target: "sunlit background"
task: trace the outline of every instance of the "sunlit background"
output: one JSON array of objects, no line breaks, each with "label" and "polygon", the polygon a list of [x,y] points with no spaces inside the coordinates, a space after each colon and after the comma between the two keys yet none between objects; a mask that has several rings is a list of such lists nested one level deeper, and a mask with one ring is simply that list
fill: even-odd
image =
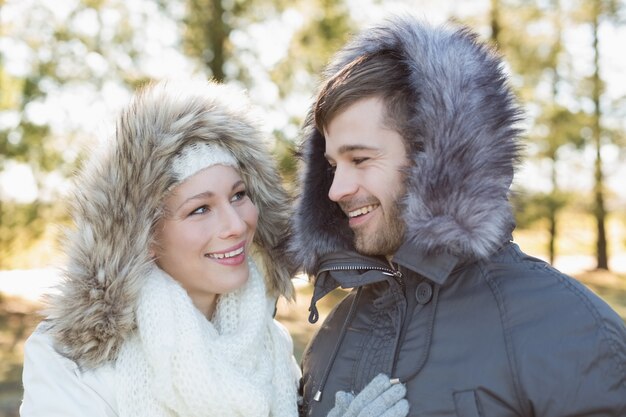
[{"label": "sunlit background", "polygon": [[[66,207],[72,175],[92,148],[112,134],[114,118],[136,87],[152,79],[168,77],[209,77],[244,88],[258,107],[287,186],[291,188],[297,171],[292,153],[298,144],[298,133],[325,63],[352,33],[393,13],[414,13],[435,24],[455,19],[472,27],[504,55],[513,85],[526,111],[525,158],[517,173],[513,197],[518,225],[514,237],[527,252],[547,260],[586,283],[626,317],[626,57],[626,0],[432,0],[397,1],[351,0],[0,0],[0,416],[15,416],[21,394],[20,381],[22,342],[38,320],[39,296],[58,280],[55,268],[64,262],[58,244],[61,229],[69,225]],[[299,304],[283,306],[279,316],[291,328],[298,356],[312,329],[304,323],[306,314]],[[310,289],[305,280],[297,280],[303,305]]]}]

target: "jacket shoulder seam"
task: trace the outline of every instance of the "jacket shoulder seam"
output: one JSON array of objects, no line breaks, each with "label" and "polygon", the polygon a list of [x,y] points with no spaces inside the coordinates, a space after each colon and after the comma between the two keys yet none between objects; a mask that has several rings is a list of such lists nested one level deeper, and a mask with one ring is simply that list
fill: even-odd
[{"label": "jacket shoulder seam", "polygon": [[504,301],[503,294],[496,279],[493,278],[489,273],[483,262],[478,263],[478,265],[481,275],[485,280],[492,293],[499,312],[499,317],[504,337],[505,350],[511,373],[517,400],[520,409],[523,409],[525,414],[531,413],[524,404],[521,386],[518,369],[514,343],[507,324],[508,318],[508,313]]}]

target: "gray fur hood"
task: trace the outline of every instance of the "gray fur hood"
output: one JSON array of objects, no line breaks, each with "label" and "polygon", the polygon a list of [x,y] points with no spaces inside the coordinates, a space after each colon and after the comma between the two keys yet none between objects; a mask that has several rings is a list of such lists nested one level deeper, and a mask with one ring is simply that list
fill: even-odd
[{"label": "gray fur hood", "polygon": [[[357,56],[390,50],[404,62],[410,72],[410,84],[415,91],[414,116],[411,122],[413,135],[409,140],[411,166],[408,174],[406,195],[403,202],[403,215],[407,225],[406,240],[426,253],[448,253],[466,260],[488,257],[509,239],[515,224],[508,195],[520,149],[517,125],[522,115],[508,84],[501,59],[492,49],[478,41],[477,36],[468,29],[449,25],[434,27],[408,16],[394,18],[357,36],[338,53],[328,67],[325,76],[327,80]],[[353,250],[352,235],[345,214],[327,197],[333,176],[324,157],[325,144],[322,133],[316,129],[311,110],[304,127],[301,154],[305,162],[300,181],[300,193],[293,222],[294,233],[291,248],[306,273],[315,274],[321,256],[340,250]]]},{"label": "gray fur hood", "polygon": [[282,247],[288,227],[289,202],[268,150],[246,98],[239,92],[225,86],[201,81],[168,81],[150,85],[139,92],[118,119],[115,136],[88,160],[77,179],[72,204],[73,228],[68,232],[64,249],[68,259],[60,291],[49,296],[47,313],[49,328],[61,352],[83,366],[93,367],[115,358],[122,343],[136,329],[135,308],[138,295],[152,265],[149,252],[154,226],[161,215],[163,201],[169,190],[179,182],[170,169],[172,160],[185,146],[193,142],[217,143],[230,150],[238,161],[241,174],[249,193],[260,213],[253,247],[265,269],[266,285],[271,296],[292,296],[291,273]]}]

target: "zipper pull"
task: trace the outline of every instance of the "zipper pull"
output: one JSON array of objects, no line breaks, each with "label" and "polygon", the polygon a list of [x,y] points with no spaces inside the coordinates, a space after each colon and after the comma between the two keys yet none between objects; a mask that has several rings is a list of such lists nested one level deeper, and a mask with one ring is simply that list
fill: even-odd
[{"label": "zipper pull", "polygon": [[390,259],[389,263],[392,273],[386,273],[385,275],[391,276],[394,277],[404,292],[406,287],[404,282],[403,275],[399,269],[394,268],[394,266]]},{"label": "zipper pull", "polygon": [[400,270],[395,268],[393,264],[389,258],[388,261],[392,273],[385,273],[385,275],[392,276],[401,280],[402,280],[403,276]]},{"label": "zipper pull", "polygon": [[404,278],[403,277],[402,273],[399,271],[392,270],[391,272],[387,271],[383,271],[382,274],[388,276],[400,279]]},{"label": "zipper pull", "polygon": [[313,324],[317,322],[319,318],[319,314],[318,310],[316,306],[316,302],[313,298],[312,300],[309,309],[310,314],[308,320],[311,324]]}]

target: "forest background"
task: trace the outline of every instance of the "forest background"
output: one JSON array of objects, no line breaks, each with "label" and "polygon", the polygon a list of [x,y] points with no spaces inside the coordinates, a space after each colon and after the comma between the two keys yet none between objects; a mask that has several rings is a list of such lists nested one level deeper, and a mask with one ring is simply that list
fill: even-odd
[{"label": "forest background", "polygon": [[[504,55],[512,83],[526,112],[524,161],[515,179],[513,198],[518,226],[513,236],[528,253],[541,257],[584,282],[626,318],[626,32],[626,0],[412,0],[0,0],[0,417],[16,416],[21,396],[22,344],[38,321],[39,295],[57,279],[53,269],[64,262],[58,246],[61,228],[70,224],[65,206],[72,176],[92,147],[112,134],[113,120],[135,89],[153,78],[197,76],[211,78],[246,89],[266,119],[266,132],[287,186],[292,188],[298,171],[293,154],[299,143],[298,132],[326,62],[350,35],[392,13],[410,12],[437,24],[449,19],[469,25]],[[315,328],[306,322],[310,283],[297,277],[298,303],[280,305],[278,318],[290,327],[298,358]],[[325,312],[343,295],[340,291],[325,299]]]}]

